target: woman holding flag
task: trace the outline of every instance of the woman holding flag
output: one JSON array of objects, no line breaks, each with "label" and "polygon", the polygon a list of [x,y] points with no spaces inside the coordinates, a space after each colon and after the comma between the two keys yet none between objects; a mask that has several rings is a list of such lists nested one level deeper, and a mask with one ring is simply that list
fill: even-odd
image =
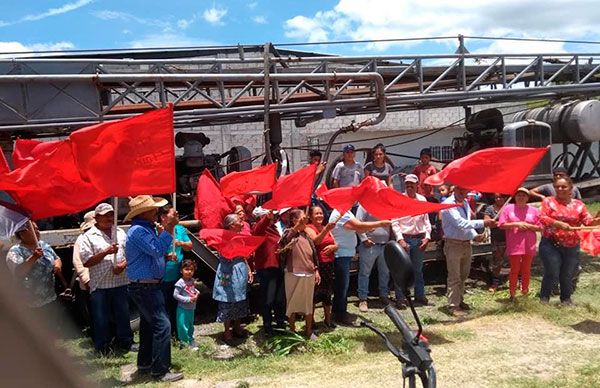
[{"label": "woman holding flag", "polygon": [[557,195],[544,198],[542,202],[540,220],[543,227],[542,236],[539,247],[540,255],[544,270],[540,294],[541,303],[548,303],[553,289],[557,282],[560,284],[560,300],[563,305],[572,305],[571,295],[572,291],[572,277],[579,263],[579,250],[580,238],[577,231],[581,226],[600,225],[600,218],[593,218],[582,201],[572,198],[573,183],[569,177],[564,176],[556,179],[553,184]]},{"label": "woman holding flag", "polygon": [[37,311],[47,314],[50,319],[58,321],[61,315],[58,309],[57,296],[55,292],[55,283],[54,274],[60,273],[62,269],[62,264],[61,260],[51,247],[45,242],[39,240],[40,234],[36,223],[29,220],[15,235],[19,242],[11,247],[6,257],[7,267],[13,276],[22,287],[24,291],[27,305]]}]

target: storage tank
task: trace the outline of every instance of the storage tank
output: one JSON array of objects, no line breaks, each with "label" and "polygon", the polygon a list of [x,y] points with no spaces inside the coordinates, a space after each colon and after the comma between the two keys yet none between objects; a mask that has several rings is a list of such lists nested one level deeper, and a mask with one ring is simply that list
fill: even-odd
[{"label": "storage tank", "polygon": [[583,143],[600,141],[600,101],[596,100],[587,100],[585,101],[574,101],[566,104],[562,104],[551,107],[544,107],[536,108],[515,114],[512,119],[512,122],[517,122],[525,120],[530,120],[541,121],[549,124],[551,128],[553,143],[579,142]]}]

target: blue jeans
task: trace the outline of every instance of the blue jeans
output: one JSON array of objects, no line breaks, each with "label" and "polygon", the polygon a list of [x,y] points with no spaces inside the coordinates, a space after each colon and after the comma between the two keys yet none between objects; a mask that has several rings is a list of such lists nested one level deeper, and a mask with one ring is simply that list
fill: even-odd
[{"label": "blue jeans", "polygon": [[[165,306],[171,325],[171,334],[173,335],[177,334],[177,319],[176,321],[177,302],[173,296],[176,281],[161,281],[161,290],[163,294],[165,302]],[[179,340],[183,340],[182,339],[178,337]]]},{"label": "blue jeans", "polygon": [[127,286],[120,287],[94,290],[90,295],[90,304],[92,320],[93,320],[94,344],[97,351],[103,352],[107,350],[111,342],[110,327],[111,318],[115,325],[115,341],[117,346],[123,349],[129,349],[133,342],[133,336],[130,325],[129,307],[128,300]]},{"label": "blue jeans", "polygon": [[415,280],[414,286],[416,298],[425,298],[425,290],[423,270],[423,262],[424,252],[419,248],[422,242],[422,238],[416,238],[406,237],[405,240],[409,247],[409,253],[413,267]]},{"label": "blue jeans", "polygon": [[334,293],[332,310],[338,319],[343,319],[347,312],[347,295],[349,286],[350,274],[350,266],[352,257],[336,257],[334,263]]},{"label": "blue jeans", "polygon": [[159,377],[168,372],[171,366],[171,325],[165,307],[164,297],[159,284],[145,284],[133,283],[129,285],[129,293],[131,297],[136,304],[140,312],[140,343],[137,361],[138,370],[151,372],[152,376]]},{"label": "blue jeans", "polygon": [[361,243],[358,250],[360,259],[359,265],[358,284],[358,296],[360,300],[366,300],[369,292],[369,282],[371,271],[376,261],[377,263],[378,276],[379,296],[382,297],[387,297],[389,290],[388,286],[389,280],[389,271],[382,253],[383,253],[384,244],[376,244],[368,247]]},{"label": "blue jeans", "polygon": [[260,285],[262,310],[261,313],[263,321],[263,328],[268,329],[272,328],[273,316],[274,312],[276,323],[286,323],[285,309],[286,307],[283,271],[278,268],[267,268],[255,271]]},{"label": "blue jeans", "polygon": [[539,252],[543,267],[543,276],[540,294],[540,298],[547,300],[550,298],[553,289],[557,282],[560,284],[560,301],[569,301],[572,293],[572,278],[579,264],[579,246],[575,247],[568,247],[556,246],[548,239],[542,237],[539,247]]}]

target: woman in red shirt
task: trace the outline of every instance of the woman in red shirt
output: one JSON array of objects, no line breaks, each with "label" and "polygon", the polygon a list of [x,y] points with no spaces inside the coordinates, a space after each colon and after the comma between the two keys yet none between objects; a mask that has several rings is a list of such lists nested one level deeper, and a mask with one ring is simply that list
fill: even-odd
[{"label": "woman in red shirt", "polygon": [[337,249],[337,245],[330,231],[335,227],[335,223],[330,223],[323,226],[324,216],[323,209],[318,206],[311,206],[308,214],[310,223],[306,227],[306,233],[313,241],[316,247],[319,260],[319,270],[321,277],[321,283],[315,288],[314,303],[322,302],[324,310],[324,324],[329,328],[334,328],[335,324],[332,321],[331,313],[332,305],[334,262],[335,252]]},{"label": "woman in red shirt", "polygon": [[582,201],[572,198],[573,183],[569,177],[562,177],[555,180],[553,184],[556,191],[556,196],[547,197],[542,200],[540,221],[543,227],[539,250],[544,270],[540,294],[541,303],[548,303],[553,288],[558,281],[560,285],[560,299],[563,304],[571,305],[572,283],[572,278],[579,263],[579,236],[576,230],[580,225],[600,225],[600,219],[591,217]]}]

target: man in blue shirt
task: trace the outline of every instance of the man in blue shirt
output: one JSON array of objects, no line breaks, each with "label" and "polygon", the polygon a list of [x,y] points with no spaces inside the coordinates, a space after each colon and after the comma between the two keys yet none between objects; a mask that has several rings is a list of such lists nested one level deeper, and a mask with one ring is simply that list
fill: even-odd
[{"label": "man in blue shirt", "polygon": [[453,316],[464,316],[470,307],[463,301],[466,281],[470,272],[472,256],[471,240],[482,241],[484,237],[475,230],[485,226],[492,227],[496,225],[496,221],[492,219],[486,220],[471,220],[471,211],[466,198],[468,190],[461,187],[455,187],[453,195],[447,198],[443,203],[448,204],[459,204],[460,206],[440,211],[444,236],[444,253],[446,257],[447,273],[448,271],[447,285],[448,307]]},{"label": "man in blue shirt", "polygon": [[[132,220],[132,225],[127,234],[126,256],[127,260],[127,275],[130,280],[129,293],[140,312],[140,343],[137,361],[138,374],[145,374],[149,373],[156,379],[166,382],[173,382],[183,378],[183,373],[170,373],[171,361],[171,328],[160,283],[165,274],[165,256],[169,254],[177,218],[173,217],[165,222],[160,227],[155,225],[158,209],[168,203],[165,199],[157,198],[147,195],[141,195],[129,200],[130,211],[124,221]],[[155,233],[158,227],[159,234]]]}]

